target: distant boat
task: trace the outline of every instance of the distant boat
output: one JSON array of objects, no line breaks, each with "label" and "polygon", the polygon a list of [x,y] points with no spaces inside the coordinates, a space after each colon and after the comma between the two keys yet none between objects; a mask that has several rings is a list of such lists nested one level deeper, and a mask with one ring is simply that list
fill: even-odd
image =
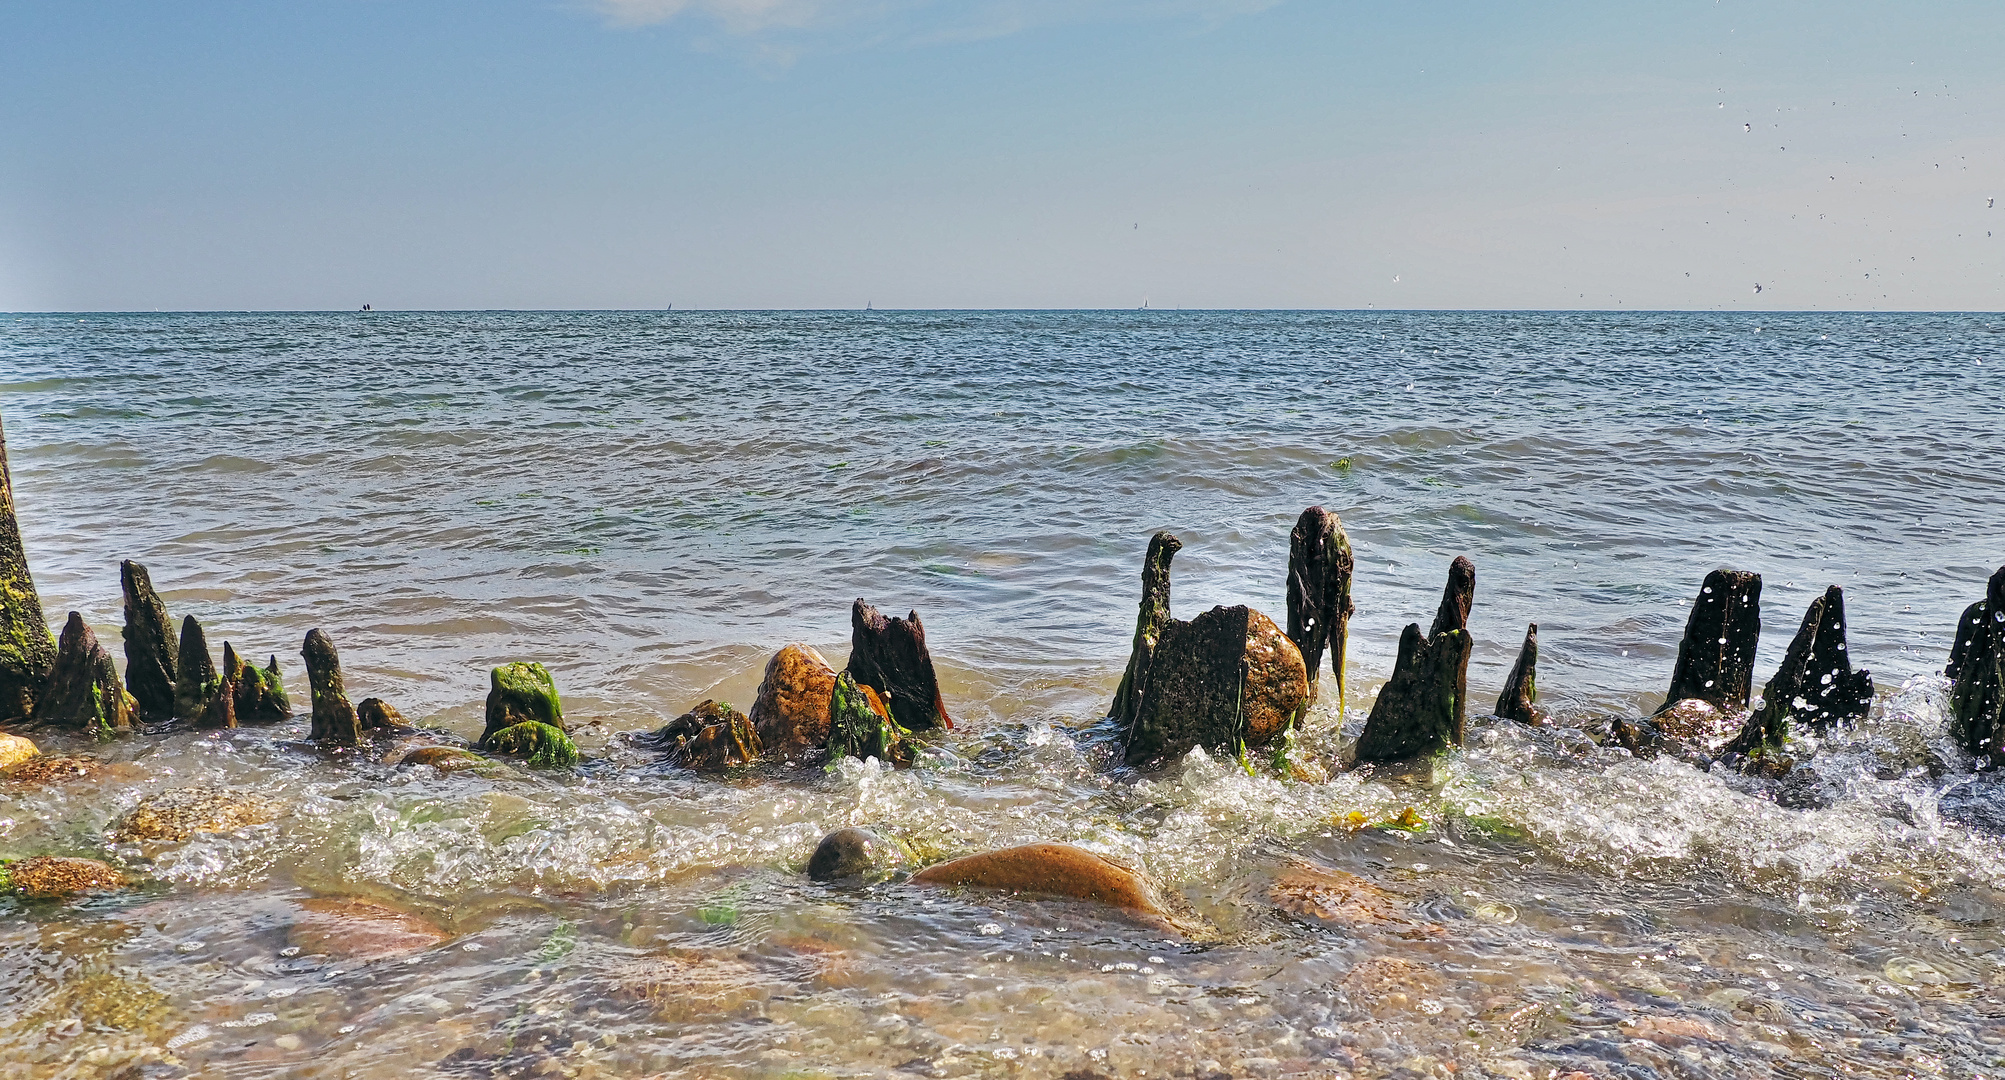
[{"label": "distant boat", "polygon": [[372,311],[372,305],[368,304],[365,304],[359,309],[364,312]]}]

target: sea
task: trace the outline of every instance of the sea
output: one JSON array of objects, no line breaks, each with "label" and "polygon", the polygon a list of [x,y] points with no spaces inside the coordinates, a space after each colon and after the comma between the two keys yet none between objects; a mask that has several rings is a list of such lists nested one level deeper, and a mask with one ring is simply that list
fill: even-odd
[{"label": "sea", "polygon": [[[105,771],[71,784],[0,783],[0,860],[55,853],[111,861],[133,887],[71,901],[0,899],[0,1076],[11,1077],[1499,1077],[1989,1077],[2005,1071],[2005,790],[1948,739],[1943,668],[1958,618],[2005,559],[2005,317],[1995,313],[1301,312],[376,312],[0,315],[0,417],[25,549],[50,622],[78,611],[122,665],[119,561],[144,563],[171,613],[284,675],[294,719],[225,731],[155,730],[110,740],[20,727],[47,752],[95,757]],[[1173,614],[1244,603],[1284,622],[1289,528],[1313,504],[1337,514],[1357,557],[1344,700],[1325,694],[1284,756],[1194,753],[1150,771],[1119,769],[1101,723],[1128,657],[1150,535],[1174,532]],[[1599,745],[1587,732],[1659,706],[1700,579],[1722,566],[1763,575],[1759,689],[1815,597],[1843,587],[1851,658],[1878,686],[1870,718],[1790,750],[1815,783],[1779,781]],[[843,664],[854,600],[921,618],[955,728],[928,736],[909,770],[872,760],[699,775],[634,739],[708,699],[749,709],[771,654],[798,641]],[[350,698],[381,697],[416,724],[477,738],[492,667],[520,659],[548,666],[585,761],[574,769],[442,770],[399,764],[391,747],[332,754],[308,745],[302,638],[317,627],[338,645]],[[1346,748],[1391,670],[1403,626],[1429,622],[1455,556],[1476,565],[1468,741],[1418,771],[1346,771]],[[1064,841],[1133,865],[1182,913],[1174,931],[1083,901],[929,888],[904,880],[918,866],[1008,845]],[[115,825],[144,798],[191,786],[262,800],[273,820],[170,844],[119,840]],[[803,868],[822,835],[854,824],[893,840],[903,863],[869,880],[814,883]],[[1530,622],[1539,625],[1541,728],[1488,717]]]}]

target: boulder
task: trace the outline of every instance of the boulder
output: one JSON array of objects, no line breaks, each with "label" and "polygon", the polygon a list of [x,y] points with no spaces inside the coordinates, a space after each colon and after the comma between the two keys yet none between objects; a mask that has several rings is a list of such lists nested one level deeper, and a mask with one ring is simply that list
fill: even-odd
[{"label": "boulder", "polygon": [[35,755],[10,767],[6,765],[5,741],[12,736],[0,736],[0,775],[13,782],[32,784],[61,783],[77,780],[94,779],[108,771],[100,762],[84,757]]},{"label": "boulder", "polygon": [[717,772],[753,763],[761,753],[761,740],[749,718],[726,703],[705,700],[654,733],[650,741],[663,747],[672,762],[699,771]]},{"label": "boulder", "polygon": [[174,719],[192,723],[203,721],[211,701],[218,691],[221,681],[206,643],[206,636],[199,622],[192,615],[184,618],[177,654],[174,705]]},{"label": "boulder", "polygon": [[361,727],[356,711],[346,696],[338,653],[330,638],[321,629],[313,629],[305,638],[302,654],[308,677],[312,708],[310,740],[328,746],[355,746],[361,743]]},{"label": "boulder", "polygon": [[944,704],[921,622],[916,610],[903,619],[887,618],[860,598],[852,606],[852,652],[846,667],[857,683],[877,691],[901,727],[913,732],[953,726]]},{"label": "boulder", "polygon": [[1988,581],[1987,596],[1964,612],[1945,672],[1952,681],[1950,697],[1951,734],[1965,750],[1995,762],[2005,760],[2005,567],[2001,567]]},{"label": "boulder", "polygon": [[310,955],[321,955],[356,961],[384,960],[407,956],[449,941],[451,935],[434,923],[419,916],[367,901],[318,898],[300,901],[289,934],[290,944]]},{"label": "boulder", "polygon": [[901,861],[903,853],[895,843],[870,830],[856,827],[847,827],[830,832],[819,842],[807,865],[808,876],[815,881],[828,881],[874,874]]},{"label": "boulder", "polygon": [[827,748],[830,758],[853,757],[860,759],[875,758],[898,767],[910,766],[913,751],[907,739],[910,733],[898,724],[886,704],[871,687],[857,683],[846,670],[835,682],[831,697],[831,711],[827,741]]},{"label": "boulder", "polygon": [[1542,724],[1543,717],[1537,708],[1536,665],[1538,656],[1537,623],[1530,623],[1528,627],[1519,655],[1506,680],[1495,709],[1495,715],[1527,724]]},{"label": "boulder", "polygon": [[112,866],[94,859],[48,856],[39,856],[17,860],[0,867],[0,882],[22,897],[39,899],[67,897],[92,892],[115,891],[125,887],[125,877]]},{"label": "boulder", "polygon": [[1393,933],[1410,939],[1444,934],[1444,928],[1415,919],[1405,905],[1365,878],[1333,868],[1305,862],[1294,862],[1277,874],[1268,889],[1268,900],[1282,911],[1350,929]]},{"label": "boulder", "polygon": [[824,746],[828,739],[831,699],[837,672],[815,649],[804,644],[791,644],[778,651],[768,662],[749,718],[767,754],[790,758]]},{"label": "boulder", "polygon": [[191,787],[165,790],[146,797],[117,823],[112,830],[113,839],[122,841],[181,842],[201,833],[227,833],[276,820],[279,812],[279,805],[264,797],[223,790]]},{"label": "boulder", "polygon": [[57,644],[49,628],[25,558],[7,462],[4,427],[0,427],[0,720],[24,718],[33,713],[36,696],[46,684],[57,654]]},{"label": "boulder", "polygon": [[530,662],[512,662],[490,670],[490,689],[485,708],[486,725],[482,737],[483,743],[504,729],[526,722],[537,722],[567,732],[554,677],[542,664]]},{"label": "boulder", "polygon": [[414,726],[393,706],[379,698],[371,697],[364,700],[355,706],[358,725],[362,730],[389,733],[407,733],[415,730]]},{"label": "boulder", "polygon": [[1355,608],[1350,594],[1355,559],[1339,519],[1319,505],[1305,509],[1291,532],[1287,604],[1288,635],[1303,658],[1311,703],[1316,699],[1318,675],[1324,653],[1328,650],[1337,687],[1339,709],[1343,708],[1347,627]]},{"label": "boulder", "polygon": [[23,736],[8,734],[0,734],[0,770],[13,769],[39,756],[40,752],[35,743]]},{"label": "boulder", "polygon": [[506,769],[475,752],[459,747],[434,745],[414,748],[402,753],[395,763],[405,765],[428,765],[442,772],[454,772],[491,765]]},{"label": "boulder", "polygon": [[1849,662],[1842,589],[1833,586],[1812,602],[1774,677],[1763,690],[1762,706],[1750,715],[1738,735],[1721,751],[1751,761],[1780,752],[1794,725],[1802,724],[1821,737],[1838,725],[1853,723],[1867,717],[1873,698],[1873,684],[1869,671],[1853,671]]},{"label": "boulder", "polygon": [[37,722],[72,730],[89,732],[104,739],[134,727],[136,704],[124,689],[113,661],[79,613],[71,611],[61,636],[56,659],[49,672],[49,679],[39,693],[34,717]]},{"label": "boulder", "polygon": [[145,566],[131,560],[124,560],[120,568],[125,623],[122,634],[127,662],[125,676],[128,689],[137,702],[140,717],[146,721],[161,722],[171,719],[174,713],[174,680],[178,665],[178,652],[171,622],[163,602],[154,589]]},{"label": "boulder", "polygon": [[1466,728],[1466,681],[1471,642],[1466,623],[1473,604],[1474,570],[1470,560],[1460,556],[1451,563],[1448,581],[1429,636],[1422,637],[1418,624],[1408,624],[1402,635],[1393,673],[1377,697],[1355,749],[1354,763],[1387,762],[1433,754],[1462,742]]},{"label": "boulder", "polygon": [[525,721],[495,732],[481,742],[481,747],[494,752],[524,759],[533,767],[570,767],[580,760],[580,752],[563,729],[537,721]]},{"label": "boulder", "polygon": [[1083,849],[1061,843],[1037,843],[978,854],[928,867],[910,878],[916,884],[992,889],[1025,894],[1090,900],[1116,907],[1151,925],[1166,927],[1170,924],[1150,885],[1132,868]]},{"label": "boulder", "polygon": [[1720,569],[1708,574],[1692,606],[1664,704],[1665,709],[1685,699],[1699,699],[1721,709],[1737,711],[1747,708],[1752,689],[1753,665],[1760,632],[1760,575],[1749,572]]}]

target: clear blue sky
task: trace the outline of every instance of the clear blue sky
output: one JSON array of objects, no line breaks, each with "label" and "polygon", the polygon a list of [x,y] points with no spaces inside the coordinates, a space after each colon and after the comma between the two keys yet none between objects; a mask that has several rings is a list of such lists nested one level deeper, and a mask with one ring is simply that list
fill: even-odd
[{"label": "clear blue sky", "polygon": [[2005,190],[2005,4],[1669,0],[1654,4],[1262,0],[288,0],[284,2],[0,0],[0,309],[626,307],[1071,307],[2000,308],[2004,300]]}]

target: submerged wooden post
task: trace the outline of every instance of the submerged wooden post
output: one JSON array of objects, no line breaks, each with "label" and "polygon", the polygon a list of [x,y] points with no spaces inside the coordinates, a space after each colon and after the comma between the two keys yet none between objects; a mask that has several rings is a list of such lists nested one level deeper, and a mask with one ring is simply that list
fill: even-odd
[{"label": "submerged wooden post", "polygon": [[1495,715],[1527,724],[1536,724],[1540,722],[1537,709],[1536,666],[1538,656],[1537,623],[1530,623],[1517,659],[1506,680],[1495,709]]},{"label": "submerged wooden post", "polygon": [[1746,709],[1752,692],[1753,663],[1760,632],[1760,574],[1722,569],[1708,573],[1694,602],[1680,646],[1671,684],[1660,712],[1682,700],[1698,699],[1724,710]]},{"label": "submerged wooden post", "polygon": [[1355,559],[1338,517],[1317,505],[1304,510],[1290,534],[1290,556],[1287,589],[1287,633],[1301,654],[1306,669],[1310,702],[1315,701],[1322,658],[1327,649],[1336,683],[1339,711],[1344,703],[1347,626],[1354,609],[1350,593]]},{"label": "submerged wooden post", "polygon": [[204,631],[193,615],[184,618],[178,651],[176,675],[174,682],[174,718],[186,722],[198,722],[205,716],[212,698],[217,691],[218,675],[208,648]]},{"label": "submerged wooden post", "polygon": [[1108,714],[1123,730],[1129,727],[1137,716],[1148,685],[1152,661],[1163,630],[1170,621],[1170,569],[1173,558],[1183,545],[1179,539],[1167,531],[1160,531],[1151,538],[1141,575],[1142,591],[1131,657]]},{"label": "submerged wooden post", "polygon": [[17,518],[6,454],[4,427],[0,427],[0,720],[28,717],[34,710],[35,699],[48,680],[57,655],[57,643],[50,631],[28,568]]},{"label": "submerged wooden post", "polygon": [[361,742],[361,731],[355,710],[346,697],[337,651],[330,638],[321,630],[313,629],[306,637],[302,653],[308,676],[312,706],[310,740],[328,746],[355,746]]},{"label": "submerged wooden post", "polygon": [[906,619],[887,618],[859,597],[852,606],[852,653],[846,667],[858,684],[870,687],[883,697],[894,719],[909,732],[954,726],[945,707],[919,615],[913,610]]},{"label": "submerged wooden post", "polygon": [[38,692],[34,720],[69,729],[87,731],[103,739],[130,728],[134,721],[131,699],[122,686],[112,659],[78,612],[70,612],[46,685]]},{"label": "submerged wooden post", "polygon": [[1755,711],[1723,752],[1755,759],[1780,751],[1794,724],[1803,724],[1819,735],[1828,734],[1833,727],[1866,717],[1874,696],[1870,672],[1852,670],[1849,660],[1842,589],[1833,585],[1811,603],[1774,676],[1764,688],[1761,708]]},{"label": "submerged wooden post", "polygon": [[1466,557],[1458,557],[1451,565],[1448,581],[1429,636],[1422,636],[1418,623],[1408,624],[1402,635],[1393,675],[1378,696],[1357,745],[1354,763],[1393,761],[1436,752],[1462,742],[1465,733],[1467,667],[1472,647],[1466,623],[1473,604],[1474,566]]},{"label": "submerged wooden post", "polygon": [[170,619],[163,602],[152,585],[148,571],[143,565],[131,560],[123,560],[120,566],[125,621],[122,633],[126,658],[126,682],[143,718],[154,721],[164,721],[174,716],[174,682],[178,666],[178,653]]},{"label": "submerged wooden post", "polygon": [[1945,673],[1952,679],[1950,702],[1952,736],[1969,752],[1996,760],[2005,758],[2005,567],[2001,567],[1989,580],[1986,598],[1965,610]]}]

